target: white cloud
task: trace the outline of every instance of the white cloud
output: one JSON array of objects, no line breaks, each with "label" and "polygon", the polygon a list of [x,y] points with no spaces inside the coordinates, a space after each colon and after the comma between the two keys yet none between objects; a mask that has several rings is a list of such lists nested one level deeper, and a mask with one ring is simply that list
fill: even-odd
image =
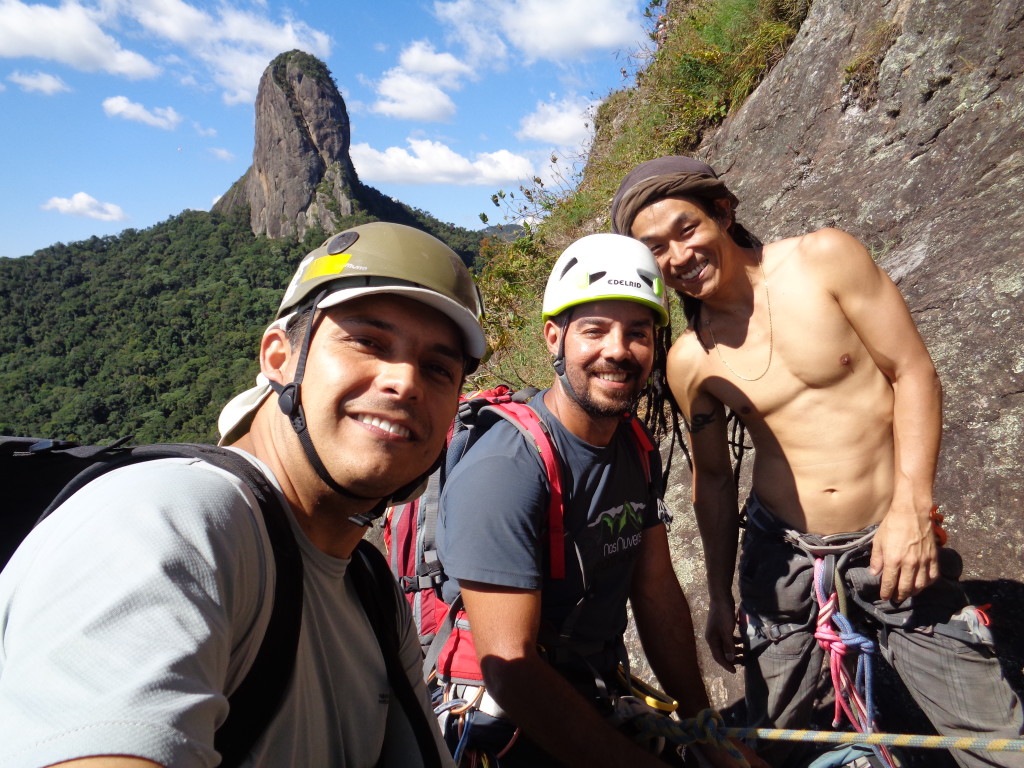
[{"label": "white cloud", "polygon": [[449,53],[438,53],[428,41],[415,41],[401,52],[398,66],[387,71],[376,87],[378,99],[371,107],[371,111],[391,117],[430,122],[447,121],[455,112],[455,105],[446,91],[460,89],[463,80],[474,76],[474,70]]},{"label": "white cloud", "polygon": [[443,87],[451,88],[459,86],[462,79],[473,75],[473,69],[459,60],[450,53],[437,53],[432,44],[426,41],[415,41],[400,54],[399,65],[403,71],[431,78],[439,83]]},{"label": "white cloud", "polygon": [[425,78],[396,69],[385,74],[377,88],[379,99],[371,107],[372,112],[391,117],[428,122],[439,122],[449,119],[455,112],[454,102],[438,85]]},{"label": "white cloud", "polygon": [[118,205],[111,203],[101,203],[91,196],[84,192],[78,192],[70,198],[53,197],[40,207],[45,210],[55,210],[62,214],[90,218],[105,221],[121,221],[129,218]]},{"label": "white cloud", "polygon": [[576,97],[570,97],[555,101],[538,103],[534,112],[520,120],[520,129],[515,136],[521,140],[530,140],[554,145],[558,147],[577,147],[588,141],[592,134],[592,111],[598,102]]},{"label": "white cloud", "polygon": [[[101,71],[134,79],[156,77],[162,69],[138,53],[123,49],[114,35],[122,35],[129,29],[138,36],[155,38],[162,46],[180,46],[181,52],[170,52],[161,59],[167,67],[177,70],[179,82],[200,81],[211,78],[223,90],[226,103],[253,101],[260,77],[268,62],[281,52],[299,48],[323,59],[330,55],[330,35],[284,15],[279,21],[268,17],[265,3],[255,3],[260,11],[241,10],[222,3],[209,12],[202,5],[175,0],[98,0],[96,7],[87,7],[78,0],[63,0],[60,6],[30,5],[18,0],[0,0],[0,57],[15,58],[29,56],[63,63],[85,72]],[[195,70],[186,71],[190,61]]]},{"label": "white cloud", "polygon": [[589,52],[621,48],[626,49],[645,39],[645,32],[635,5],[615,0],[435,0],[434,13],[443,22],[450,26],[451,36],[466,47],[469,62],[475,65],[497,66],[507,58],[509,46],[519,51],[528,62],[539,59],[561,62],[571,61]]},{"label": "white cloud", "polygon": [[503,6],[507,4],[507,0],[453,0],[444,2],[437,0],[434,4],[434,12],[438,19],[450,27],[450,37],[461,44],[467,52],[467,60],[473,64],[487,62],[490,67],[500,68],[508,56],[508,49],[498,30],[494,20],[498,17],[497,11]]},{"label": "white cloud", "polygon": [[20,86],[25,92],[40,92],[48,95],[71,90],[60,77],[45,73],[37,72],[30,74],[15,71],[6,79]]},{"label": "white cloud", "polygon": [[218,6],[214,14],[179,0],[136,0],[123,4],[122,9],[148,31],[158,37],[181,46],[210,69],[214,82],[224,90],[224,101],[230,104],[248,102],[254,100],[260,77],[270,61],[281,52],[296,49],[303,50],[325,59],[330,53],[330,35],[287,17],[278,23],[262,15],[224,5]]},{"label": "white cloud", "polygon": [[645,32],[634,4],[615,0],[516,0],[501,3],[500,25],[510,42],[524,54],[527,60],[540,59],[563,61],[574,59],[588,52],[630,47],[645,37]]},{"label": "white cloud", "polygon": [[104,19],[100,11],[86,8],[72,0],[66,0],[58,8],[40,4],[29,5],[17,0],[1,0],[0,5],[0,56],[9,58],[32,57],[59,62],[87,72],[100,71],[133,79],[149,78],[157,75],[160,71],[158,67],[140,54],[123,49],[117,41],[105,32],[101,25]]},{"label": "white cloud", "polygon": [[201,136],[211,138],[217,136],[217,128],[205,128],[197,122],[193,122],[193,126],[196,132]]},{"label": "white cloud", "polygon": [[505,150],[489,153],[480,153],[472,160],[457,153],[442,143],[428,140],[408,139],[409,148],[390,147],[383,151],[374,150],[366,143],[352,144],[351,157],[361,179],[373,183],[383,182],[413,185],[439,184],[470,185],[501,185],[519,181],[534,176],[533,164],[526,158]]},{"label": "white cloud", "polygon": [[172,130],[181,122],[182,118],[172,107],[159,107],[149,110],[142,105],[131,101],[125,96],[114,96],[104,100],[102,105],[105,113],[111,117],[120,117],[124,119],[139,122],[166,130]]},{"label": "white cloud", "polygon": [[213,156],[220,160],[227,161],[231,161],[235,159],[235,155],[228,150],[221,148],[210,148],[209,151]]}]

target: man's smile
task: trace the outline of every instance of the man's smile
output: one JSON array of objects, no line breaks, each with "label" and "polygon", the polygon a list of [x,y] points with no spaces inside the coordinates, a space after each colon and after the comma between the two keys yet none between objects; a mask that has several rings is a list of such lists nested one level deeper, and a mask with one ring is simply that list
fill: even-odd
[{"label": "man's smile", "polygon": [[413,433],[409,428],[401,424],[387,420],[381,417],[369,414],[356,414],[353,418],[363,423],[379,429],[395,436],[408,439],[413,437]]}]

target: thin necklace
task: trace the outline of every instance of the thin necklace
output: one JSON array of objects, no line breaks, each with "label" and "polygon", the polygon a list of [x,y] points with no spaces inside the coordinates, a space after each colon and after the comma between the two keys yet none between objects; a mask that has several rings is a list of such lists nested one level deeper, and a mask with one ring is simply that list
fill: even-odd
[{"label": "thin necklace", "polygon": [[756,381],[764,377],[769,370],[773,354],[773,331],[770,298],[767,279],[763,266],[763,252],[758,261],[762,275],[766,296],[769,325],[769,351],[768,360],[764,370],[758,375],[754,377],[747,377],[740,374],[731,367],[722,355],[720,348],[715,338],[711,325],[711,318],[706,319],[705,324],[719,358],[723,365],[734,375],[740,379],[746,381]]}]

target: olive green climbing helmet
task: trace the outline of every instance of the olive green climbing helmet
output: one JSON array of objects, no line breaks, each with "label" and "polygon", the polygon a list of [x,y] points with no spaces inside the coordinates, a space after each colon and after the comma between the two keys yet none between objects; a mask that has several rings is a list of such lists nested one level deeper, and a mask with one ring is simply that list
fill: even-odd
[{"label": "olive green climbing helmet", "polygon": [[479,291],[470,273],[457,254],[437,238],[411,227],[387,222],[371,222],[334,235],[304,258],[288,287],[278,311],[278,318],[308,308],[308,303],[321,296],[316,308],[327,308],[363,295],[381,293],[402,295],[429,305],[451,319],[463,333],[466,355],[475,362],[485,355],[486,340],[480,324],[483,312]]}]

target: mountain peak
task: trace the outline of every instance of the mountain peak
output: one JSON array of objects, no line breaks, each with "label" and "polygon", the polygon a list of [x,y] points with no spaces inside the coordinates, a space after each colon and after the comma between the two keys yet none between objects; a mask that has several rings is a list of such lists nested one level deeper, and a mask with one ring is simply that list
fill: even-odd
[{"label": "mountain peak", "polygon": [[316,57],[297,50],[279,54],[268,66],[261,77],[255,105],[255,143],[252,166],[213,207],[214,212],[228,213],[240,205],[249,205],[252,232],[275,238],[294,236],[301,239],[311,227],[317,226],[330,233],[342,216],[352,215],[355,190],[360,186],[349,156],[350,124],[345,103],[327,67]]}]

